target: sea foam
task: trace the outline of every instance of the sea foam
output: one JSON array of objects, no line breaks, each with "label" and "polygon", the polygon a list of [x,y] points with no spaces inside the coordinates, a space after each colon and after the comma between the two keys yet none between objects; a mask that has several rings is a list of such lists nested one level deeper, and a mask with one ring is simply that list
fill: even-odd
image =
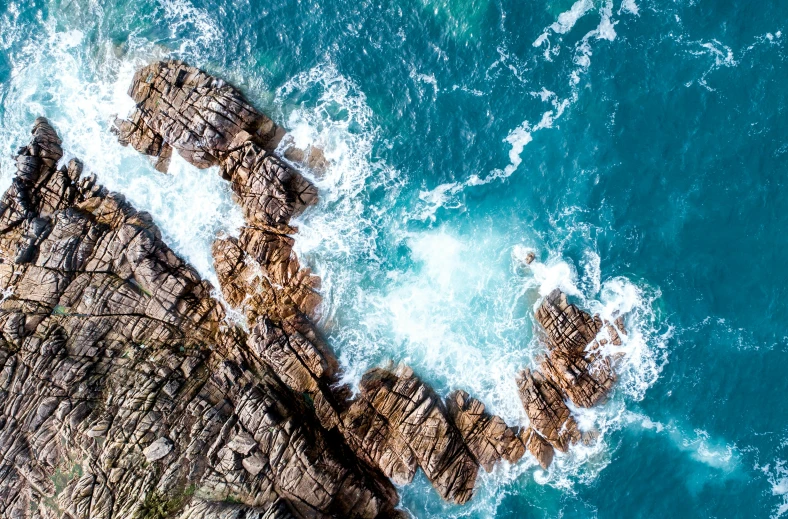
[{"label": "sea foam", "polygon": [[[135,105],[126,93],[135,70],[146,63],[166,56],[165,49],[130,37],[131,46],[123,53],[109,39],[99,42],[100,53],[92,54],[85,50],[86,31],[96,30],[92,27],[60,31],[55,20],[40,20],[40,31],[34,40],[16,42],[17,53],[14,57],[12,75],[5,104],[7,110],[1,124],[0,147],[4,152],[0,164],[0,189],[6,189],[15,173],[15,163],[9,157],[18,146],[28,141],[28,134],[35,118],[44,115],[52,122],[63,141],[64,162],[75,156],[83,161],[87,173],[95,173],[104,187],[123,193],[138,209],[150,212],[170,245],[205,277],[218,286],[209,247],[218,232],[234,234],[243,221],[240,211],[231,199],[229,184],[221,179],[214,168],[200,171],[175,155],[168,175],[154,170],[149,160],[132,149],[121,147],[109,129],[115,116],[125,117]],[[174,10],[170,15],[191,17],[200,16],[196,10]]]}]

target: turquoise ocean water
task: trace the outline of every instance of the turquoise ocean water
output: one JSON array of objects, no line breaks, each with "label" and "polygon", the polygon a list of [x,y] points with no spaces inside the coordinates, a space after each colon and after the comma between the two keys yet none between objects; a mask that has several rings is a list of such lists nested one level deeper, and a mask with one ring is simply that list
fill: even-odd
[{"label": "turquoise ocean water", "polygon": [[[531,364],[540,347],[533,340],[532,307],[553,288],[560,287],[587,309],[607,315],[626,310],[629,332],[619,386],[606,406],[580,413],[581,425],[603,431],[597,444],[572,450],[545,472],[528,459],[481,476],[474,501],[463,507],[444,505],[422,475],[400,490],[403,505],[416,517],[585,518],[739,518],[788,516],[788,331],[788,200],[785,196],[788,170],[788,2],[712,0],[406,0],[401,2],[280,0],[271,2],[216,0],[0,1],[0,188],[6,189],[14,172],[13,151],[25,142],[34,117],[45,115],[57,126],[69,156],[79,156],[107,187],[122,191],[137,207],[151,212],[171,244],[209,279],[214,279],[208,246],[217,232],[235,232],[242,220],[216,171],[199,171],[176,158],[169,177],[155,172],[146,159],[118,145],[108,130],[113,116],[131,109],[125,92],[135,68],[156,58],[179,57],[237,84],[258,107],[292,130],[297,142],[322,146],[334,166],[316,180],[323,200],[299,219],[298,254],[325,280],[321,323],[354,384],[366,368],[388,362],[407,362],[442,394],[459,387],[468,390],[513,425],[527,423],[514,387],[515,372]],[[526,251],[536,251],[537,263],[525,268]]]}]

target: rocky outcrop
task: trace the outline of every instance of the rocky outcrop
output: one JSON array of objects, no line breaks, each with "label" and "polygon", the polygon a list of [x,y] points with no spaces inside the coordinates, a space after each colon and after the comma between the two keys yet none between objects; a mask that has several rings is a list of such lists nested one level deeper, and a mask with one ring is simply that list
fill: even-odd
[{"label": "rocky outcrop", "polygon": [[128,93],[136,104],[136,108],[127,120],[117,120],[116,125],[120,142],[131,146],[141,153],[156,157],[161,170],[165,171],[172,149],[176,149],[188,162],[202,168],[218,164],[232,151],[250,138],[271,152],[285,133],[272,120],[255,110],[237,90],[220,79],[178,61],[161,61],[139,69],[135,74]]},{"label": "rocky outcrop", "polygon": [[[130,145],[139,152],[154,157],[157,170],[167,171],[173,148],[177,150],[187,161],[201,168],[222,163],[228,155],[252,143],[269,152],[275,151],[285,135],[285,131],[266,116],[255,109],[237,89],[223,81],[181,61],[170,60],[157,62],[136,71],[128,92],[137,105],[127,120],[117,119],[114,127],[122,145]],[[304,150],[296,148],[286,139],[285,155],[288,159],[305,165],[319,172],[329,165],[321,149],[311,148]]]},{"label": "rocky outcrop", "polygon": [[[358,458],[398,483],[409,482],[419,466],[445,499],[461,503],[470,499],[479,466],[489,470],[500,458],[515,462],[525,450],[520,438],[500,418],[488,416],[479,402],[466,396],[459,405],[454,398],[448,406],[406,368],[397,372],[374,370],[363,377],[360,397],[351,402],[349,389],[339,384],[340,375],[338,361],[311,322],[320,299],[318,293],[319,279],[301,267],[292,249],[290,219],[316,200],[317,194],[312,185],[271,151],[280,134],[265,116],[256,113],[237,90],[182,62],[159,62],[137,71],[129,94],[138,104],[128,121],[116,121],[119,139],[144,152],[148,145],[135,145],[159,139],[197,167],[219,165],[221,176],[230,182],[237,202],[241,205],[246,222],[238,238],[219,238],[212,245],[216,271],[225,301],[244,315],[250,328],[248,343],[283,383],[306,397],[323,429],[339,433]],[[307,154],[290,148],[285,155],[319,169],[326,164],[316,149]],[[218,109],[225,115],[216,119]]]},{"label": "rocky outcrop", "polygon": [[382,369],[371,370],[364,375],[360,384],[360,395],[343,418],[345,434],[352,448],[370,464],[380,467],[386,475],[401,484],[410,482],[417,467],[421,467],[441,496],[462,504],[471,498],[479,465],[456,427],[449,419],[440,398],[414,375],[410,368],[402,367],[393,373]]},{"label": "rocky outcrop", "polygon": [[563,399],[563,394],[539,373],[526,369],[520,376],[518,380],[519,393],[525,409],[531,423],[531,429],[542,437],[552,446],[562,452],[566,452],[570,444],[579,439],[580,434],[576,423]]},{"label": "rocky outcrop", "polygon": [[[586,407],[601,401],[616,379],[603,344],[618,341],[624,325],[605,323],[575,308],[559,293],[548,296],[536,316],[545,331],[547,351],[538,371],[524,371],[518,385],[531,426],[522,432],[487,412],[483,404],[463,391],[454,391],[444,400],[407,367],[373,369],[363,376],[356,397],[339,382],[343,376],[335,355],[313,323],[320,303],[319,279],[301,265],[293,250],[291,219],[317,200],[316,188],[279,155],[283,131],[256,110],[230,85],[180,61],[154,63],[137,72],[129,93],[138,105],[128,119],[115,121],[119,141],[155,158],[156,167],[165,172],[173,151],[197,167],[215,166],[230,185],[246,221],[237,237],[217,237],[212,249],[222,302],[212,297],[212,287],[167,246],[149,215],[137,211],[119,194],[107,191],[74,160],[58,169],[63,153],[58,136],[45,119],[36,120],[31,143],[18,152],[16,177],[0,202],[0,464],[0,517],[124,518],[396,517],[398,497],[391,483],[408,484],[420,467],[442,498],[459,504],[471,500],[479,469],[489,471],[500,461],[517,462],[527,449],[547,468],[555,452],[583,438],[565,401]],[[285,156],[316,167],[326,162],[316,150],[287,150]],[[229,312],[242,315],[240,324],[226,318]]]},{"label": "rocky outcrop", "polygon": [[395,514],[396,492],[384,477],[356,459],[342,442],[323,428],[303,394],[284,384],[244,331],[225,323],[223,306],[210,297],[210,286],[162,242],[160,233],[147,214],[135,211],[121,196],[99,187],[92,176],[82,176],[79,161],[57,170],[62,153],[59,139],[45,119],[37,120],[31,144],[19,151],[17,176],[0,203],[0,279],[5,292],[0,308],[0,451],[2,455],[0,517],[118,518],[123,517],[385,517]]},{"label": "rocky outcrop", "polygon": [[525,451],[524,445],[514,429],[508,427],[500,417],[487,414],[483,403],[472,397],[465,391],[458,390],[451,393],[447,399],[447,405],[450,418],[460,434],[472,455],[487,472],[491,471],[495,463],[503,459],[511,463],[517,462],[523,455]]},{"label": "rocky outcrop", "polygon": [[582,439],[588,441],[594,436],[593,430],[581,433],[565,401],[569,400],[577,407],[591,407],[602,401],[615,383],[616,377],[613,367],[614,357],[603,353],[604,346],[609,342],[616,346],[622,345],[619,332],[625,334],[622,318],[617,319],[615,325],[604,321],[598,316],[592,316],[567,301],[566,295],[556,289],[545,298],[535,314],[536,320],[542,328],[547,352],[539,361],[539,371],[523,370],[518,379],[519,394],[531,424],[523,439],[528,449],[546,469],[553,459],[553,448],[565,453],[570,445]]}]

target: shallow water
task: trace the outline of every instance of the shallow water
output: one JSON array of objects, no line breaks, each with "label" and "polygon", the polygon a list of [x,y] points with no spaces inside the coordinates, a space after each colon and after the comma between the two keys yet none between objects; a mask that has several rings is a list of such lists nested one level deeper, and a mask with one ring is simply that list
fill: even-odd
[{"label": "shallow water", "polygon": [[[12,1],[0,6],[0,188],[6,188],[14,172],[13,151],[25,142],[35,116],[46,115],[61,133],[68,156],[80,156],[105,186],[123,192],[137,207],[151,212],[171,244],[209,279],[215,279],[208,246],[218,231],[234,232],[243,220],[215,170],[199,171],[176,158],[170,176],[163,176],[133,150],[121,148],[107,129],[115,114],[126,115],[132,103],[124,94],[136,67],[158,58],[179,57],[233,82],[260,108],[293,131],[297,141],[323,146],[334,167],[316,181],[323,199],[298,220],[297,252],[323,279],[322,323],[353,384],[369,366],[407,361],[441,393],[464,387],[513,425],[527,421],[516,394],[514,373],[532,363],[539,347],[533,340],[532,308],[551,288],[560,287],[586,308],[606,315],[627,310],[629,335],[620,384],[606,406],[582,413],[580,425],[603,430],[599,443],[559,457],[548,472],[527,459],[482,476],[473,502],[463,507],[444,505],[422,475],[401,491],[403,505],[416,517],[779,517],[788,514],[788,422],[782,398],[788,388],[783,366],[787,363],[788,203],[783,197],[788,161],[786,25],[788,5],[781,1],[641,0],[516,1],[512,0],[412,0],[393,5],[364,1],[210,2],[206,0]],[[535,250],[539,262],[525,268],[526,251]]]}]

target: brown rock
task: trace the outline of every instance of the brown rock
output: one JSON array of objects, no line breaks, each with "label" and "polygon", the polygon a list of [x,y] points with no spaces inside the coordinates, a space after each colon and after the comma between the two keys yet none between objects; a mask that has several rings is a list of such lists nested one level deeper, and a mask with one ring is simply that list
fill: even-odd
[{"label": "brown rock", "polygon": [[217,164],[230,152],[239,134],[244,133],[250,136],[261,145],[265,146],[276,132],[276,125],[268,118],[257,111],[245,100],[240,92],[224,82],[180,61],[161,61],[142,68],[136,72],[128,92],[137,105],[129,120],[115,122],[121,144],[129,144],[142,153],[158,157],[165,142],[175,149],[189,162],[202,168]]},{"label": "brown rock", "polygon": [[570,444],[576,441],[581,437],[576,423],[564,401],[560,391],[556,388],[538,372],[527,369],[520,374],[518,381],[519,394],[533,429],[555,448],[562,452],[566,452]]},{"label": "brown rock", "polygon": [[360,397],[343,417],[346,437],[350,446],[364,459],[376,465],[386,474],[400,481],[410,481],[414,471],[414,461],[425,473],[442,498],[463,504],[471,498],[479,466],[459,432],[448,417],[439,397],[416,377],[410,368],[401,367],[395,373],[382,369],[372,369],[364,375],[360,384]]},{"label": "brown rock", "polygon": [[584,355],[574,355],[562,349],[556,349],[541,363],[540,369],[547,379],[576,405],[580,407],[591,407],[603,400],[615,382],[615,378],[610,361],[606,358],[599,358],[592,365]]},{"label": "brown rock", "polygon": [[[544,330],[547,350],[539,365],[539,372],[523,371],[518,382],[521,397],[533,429],[523,440],[545,469],[552,460],[552,447],[565,452],[569,445],[578,441],[590,442],[596,437],[594,432],[581,434],[564,401],[567,397],[575,406],[590,407],[604,400],[616,380],[612,359],[604,355],[602,349],[609,341],[605,338],[597,340],[597,334],[605,327],[613,345],[618,345],[622,343],[615,327],[597,316],[592,316],[567,301],[566,295],[556,289],[545,298],[535,315],[537,321]],[[616,323],[623,333],[623,319],[619,318]],[[545,442],[551,445],[551,450],[544,447]]]},{"label": "brown rock", "polygon": [[524,455],[525,447],[515,431],[506,425],[500,417],[489,415],[485,410],[484,404],[468,395],[465,391],[459,390],[449,395],[446,402],[449,416],[461,435],[468,448],[476,460],[487,472],[491,471],[495,463],[504,458],[512,464],[517,461]]},{"label": "brown rock", "polygon": [[526,446],[528,450],[536,459],[542,468],[547,469],[552,462],[554,455],[554,447],[538,433],[529,427],[522,433],[522,441]]},{"label": "brown rock", "polygon": [[556,289],[547,296],[535,314],[536,319],[547,334],[546,342],[549,350],[561,348],[569,352],[582,352],[586,346],[593,342],[602,326],[602,321],[598,316],[592,317],[568,302],[565,294]]},{"label": "brown rock", "polygon": [[[357,459],[319,424],[318,413],[301,394],[282,382],[265,357],[251,347],[246,332],[226,325],[222,306],[210,296],[211,286],[162,242],[160,233],[147,214],[135,211],[121,196],[96,185],[94,177],[82,177],[78,161],[56,170],[62,153],[56,133],[42,118],[34,126],[32,143],[19,152],[19,173],[0,202],[0,284],[8,295],[0,304],[0,447],[5,465],[0,474],[0,517],[118,518],[143,516],[161,503],[173,503],[169,515],[196,518],[217,517],[232,499],[235,517],[264,512],[277,517],[376,517],[393,515],[397,497],[391,483]],[[336,368],[332,358],[308,359],[309,345],[319,354],[318,340],[308,329],[289,322],[278,324],[287,343],[322,384]],[[56,487],[51,480],[58,471],[66,487]]]}]

